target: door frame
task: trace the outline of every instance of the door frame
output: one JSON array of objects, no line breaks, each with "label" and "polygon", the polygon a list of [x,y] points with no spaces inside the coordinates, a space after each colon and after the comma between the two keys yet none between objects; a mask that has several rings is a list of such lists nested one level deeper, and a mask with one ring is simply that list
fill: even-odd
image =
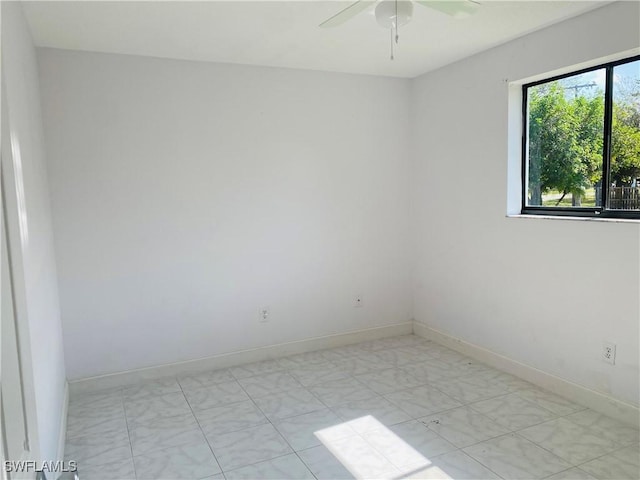
[{"label": "door frame", "polygon": [[[22,162],[19,139],[10,126],[10,113],[7,99],[5,81],[2,75],[0,107],[1,111],[0,130],[1,134],[0,147],[0,212],[4,217],[6,236],[1,241],[7,240],[7,250],[14,298],[7,298],[6,289],[3,285],[0,301],[13,301],[18,351],[20,358],[20,370],[24,400],[23,404],[27,439],[26,449],[29,460],[41,461],[37,422],[37,412],[35,392],[35,384],[33,372],[32,351],[26,290],[25,265],[25,256],[24,252],[28,252],[28,228]],[[3,458],[7,452],[2,452]],[[0,468],[4,471],[4,464]]]}]

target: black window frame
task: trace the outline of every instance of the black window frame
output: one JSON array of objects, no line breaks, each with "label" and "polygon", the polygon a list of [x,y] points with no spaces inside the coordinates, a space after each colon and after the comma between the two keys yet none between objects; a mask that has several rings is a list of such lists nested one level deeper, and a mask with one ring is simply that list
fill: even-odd
[{"label": "black window frame", "polygon": [[[621,59],[524,84],[522,88],[522,119],[521,184],[522,188],[521,207],[521,214],[534,215],[605,218],[640,220],[640,210],[609,210],[610,165],[613,106],[613,71],[616,66],[640,60],[640,54]],[[528,145],[528,89],[535,86],[590,72],[601,69],[605,69],[604,115],[603,162],[603,172],[601,194],[601,206],[591,207],[563,207],[533,206],[527,205],[528,181],[527,149]]]}]

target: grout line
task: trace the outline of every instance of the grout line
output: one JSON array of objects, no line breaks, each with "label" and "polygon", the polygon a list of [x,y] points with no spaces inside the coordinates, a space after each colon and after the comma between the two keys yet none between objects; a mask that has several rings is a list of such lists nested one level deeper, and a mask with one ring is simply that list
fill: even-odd
[{"label": "grout line", "polygon": [[538,447],[553,455],[557,458],[561,460],[570,464],[572,468],[576,466],[574,463],[561,457],[547,448],[537,443],[530,440],[518,433],[518,431],[516,431],[511,433],[526,441],[532,443]]},{"label": "grout line", "polygon": [[[511,432],[517,435],[521,438],[532,443],[541,448],[554,455],[564,461],[573,465],[569,468],[577,468],[581,465],[583,465],[597,459],[614,453],[618,451],[633,445],[633,443],[624,446],[618,447],[599,456],[581,463],[575,464],[570,461],[563,458],[558,455],[544,446],[525,437],[518,432],[531,427],[524,427],[526,428]],[[567,414],[567,415],[534,425],[530,426],[532,427],[546,423],[550,421],[554,421],[560,418],[562,418],[572,414]],[[586,427],[582,427],[585,428],[589,429]]]},{"label": "grout line", "polygon": [[[556,473],[554,473],[550,475],[545,477],[541,480],[546,480],[556,475],[557,475],[570,471],[570,470],[578,468],[578,467],[573,466],[566,469]],[[587,473],[583,471],[584,470],[580,470],[582,471],[585,473]],[[570,477],[573,478],[575,477]]]},{"label": "grout line", "polygon": [[222,474],[223,471],[219,461],[208,439],[192,406],[189,401],[187,396],[182,386],[176,376],[176,380],[180,388],[184,398],[190,410],[192,415],[195,420],[202,435],[206,443],[209,448],[216,463]]},{"label": "grout line", "polygon": [[[278,433],[289,446],[289,447],[299,460],[311,474],[316,480],[319,478],[313,473],[309,467],[298,454],[298,452],[288,440],[278,429],[276,425],[265,415],[267,419]],[[287,420],[311,413],[317,412],[321,410],[314,411],[297,415],[283,419],[279,419],[282,421]],[[326,405],[311,392],[304,387],[307,391],[323,405],[328,409]],[[262,413],[262,409],[257,405],[256,406]],[[328,410],[333,413],[330,409]]]},{"label": "grout line", "polygon": [[617,447],[617,448],[607,453],[581,463],[575,466],[575,468],[580,468],[581,466],[591,462],[613,454],[618,452],[627,448],[630,448],[635,445],[636,441],[621,447]]},{"label": "grout line", "polygon": [[133,465],[134,475],[137,480],[138,475],[134,458],[132,444],[131,435],[129,425],[129,421],[127,417],[126,409],[124,403],[124,395],[122,395],[121,399],[123,412],[125,420],[125,424],[127,429],[127,433],[131,455],[131,461]]},{"label": "grout line", "polygon": [[282,458],[291,455],[296,452],[288,452],[290,453],[280,454],[278,455],[269,459],[263,460],[242,465],[222,472],[224,474],[225,472],[229,473],[243,468],[252,466],[257,465],[261,463],[268,462]]},{"label": "grout line", "polygon": [[[495,474],[498,478],[502,479],[506,478],[500,475],[487,465],[485,464],[477,458],[466,452],[462,449],[458,450],[463,454],[467,456],[491,472]],[[493,437],[496,438],[498,437]],[[468,447],[463,447],[466,448]]]},{"label": "grout line", "polygon": [[[270,419],[259,406],[254,400],[252,396],[248,394],[244,388],[244,386],[240,384],[241,388],[245,391],[251,401],[267,420],[268,422],[278,434],[282,438],[292,451],[312,475],[317,479],[315,475],[304,462],[299,456],[296,451],[286,438],[277,428]],[[276,457],[251,464],[246,465],[237,468],[243,468],[250,465],[254,465],[258,463],[262,463],[264,461],[270,461],[292,454],[288,453]],[[313,413],[312,411],[307,413]]]}]

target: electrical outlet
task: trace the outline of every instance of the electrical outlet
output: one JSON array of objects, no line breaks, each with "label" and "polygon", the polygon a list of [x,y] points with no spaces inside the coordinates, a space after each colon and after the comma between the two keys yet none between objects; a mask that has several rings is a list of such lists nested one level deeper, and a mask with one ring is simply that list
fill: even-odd
[{"label": "electrical outlet", "polygon": [[269,321],[270,312],[270,308],[267,306],[259,308],[259,320],[262,324]]},{"label": "electrical outlet", "polygon": [[604,342],[603,344],[602,357],[604,361],[613,365],[615,364],[616,350],[616,345],[612,343]]},{"label": "electrical outlet", "polygon": [[357,294],[356,296],[355,294],[353,306],[356,307],[362,307],[363,305],[363,297],[361,294]]}]

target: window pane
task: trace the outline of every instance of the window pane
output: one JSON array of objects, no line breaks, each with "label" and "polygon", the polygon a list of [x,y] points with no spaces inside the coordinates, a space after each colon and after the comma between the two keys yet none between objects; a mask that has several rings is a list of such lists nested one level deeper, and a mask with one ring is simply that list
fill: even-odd
[{"label": "window pane", "polygon": [[613,104],[611,158],[610,174],[611,184],[609,192],[609,208],[617,210],[640,210],[640,61],[636,61],[614,67],[613,75]]},{"label": "window pane", "polygon": [[526,205],[530,206],[567,207],[589,207],[600,206],[602,198],[597,195],[601,191],[603,164],[604,97],[605,83],[605,69],[593,71],[530,87],[527,90],[528,135],[527,140],[528,176]]}]

